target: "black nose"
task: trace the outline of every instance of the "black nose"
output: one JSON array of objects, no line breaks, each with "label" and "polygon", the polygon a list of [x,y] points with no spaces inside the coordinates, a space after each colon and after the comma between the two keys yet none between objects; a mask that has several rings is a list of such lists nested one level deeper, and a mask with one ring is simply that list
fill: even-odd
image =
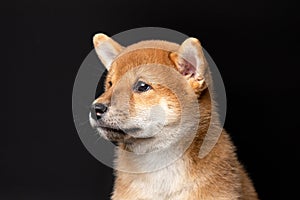
[{"label": "black nose", "polygon": [[91,117],[94,119],[100,119],[103,114],[107,111],[107,107],[106,105],[101,103],[96,103],[98,104],[94,104],[91,109]]}]

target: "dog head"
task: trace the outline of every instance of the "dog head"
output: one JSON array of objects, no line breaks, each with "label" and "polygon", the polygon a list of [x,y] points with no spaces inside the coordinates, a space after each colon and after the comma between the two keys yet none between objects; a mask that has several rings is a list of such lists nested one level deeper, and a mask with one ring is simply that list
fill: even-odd
[{"label": "dog head", "polygon": [[[202,92],[207,89],[207,62],[205,58],[199,41],[194,38],[188,38],[180,45],[170,42],[154,40],[144,41],[131,45],[127,47],[123,47],[111,38],[103,34],[96,34],[93,39],[96,52],[101,61],[108,71],[105,83],[105,90],[103,94],[92,103],[90,115],[90,123],[104,138],[118,143],[127,149],[134,152],[143,153],[162,148],[175,143],[182,139],[183,135],[178,129],[187,128],[184,133],[198,125],[197,118],[199,117],[192,114],[200,108],[198,102]],[[188,118],[182,121],[183,117]],[[196,121],[193,125],[193,120]]]}]

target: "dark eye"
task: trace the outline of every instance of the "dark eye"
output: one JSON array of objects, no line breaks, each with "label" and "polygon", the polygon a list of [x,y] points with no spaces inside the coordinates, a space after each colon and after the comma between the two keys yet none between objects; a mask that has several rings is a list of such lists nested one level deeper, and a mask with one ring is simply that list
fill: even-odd
[{"label": "dark eye", "polygon": [[110,87],[112,86],[112,82],[110,80],[108,83]]},{"label": "dark eye", "polygon": [[135,91],[140,92],[145,92],[151,89],[151,86],[142,81],[138,81],[135,86],[134,89]]}]

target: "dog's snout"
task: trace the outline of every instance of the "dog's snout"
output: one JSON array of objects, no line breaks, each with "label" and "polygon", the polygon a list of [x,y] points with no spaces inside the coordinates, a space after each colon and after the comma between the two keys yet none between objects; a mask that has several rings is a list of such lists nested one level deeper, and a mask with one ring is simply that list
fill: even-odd
[{"label": "dog's snout", "polygon": [[108,108],[107,109],[107,105],[101,103],[97,103],[93,105],[91,109],[91,117],[94,119],[100,119],[102,115],[106,112]]}]

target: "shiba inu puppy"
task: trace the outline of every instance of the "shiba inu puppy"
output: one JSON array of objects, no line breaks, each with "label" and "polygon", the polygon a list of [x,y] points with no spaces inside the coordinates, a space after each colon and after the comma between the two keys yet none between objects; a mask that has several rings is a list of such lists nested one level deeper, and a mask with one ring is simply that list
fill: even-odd
[{"label": "shiba inu puppy", "polygon": [[[118,149],[116,153],[116,179],[112,196],[112,200],[236,200],[254,200],[258,198],[252,183],[244,169],[237,159],[234,147],[227,133],[219,125],[217,121],[213,121],[213,117],[218,115],[214,108],[216,103],[212,100],[209,88],[212,84],[209,68],[200,43],[196,38],[188,38],[181,45],[165,41],[152,40],[140,42],[127,47],[123,47],[111,38],[103,34],[96,34],[93,39],[96,53],[108,71],[105,84],[105,92],[93,102],[90,114],[90,124],[106,139],[118,143]],[[199,151],[209,127],[221,130],[221,134],[212,150],[203,158],[199,158]]]}]

